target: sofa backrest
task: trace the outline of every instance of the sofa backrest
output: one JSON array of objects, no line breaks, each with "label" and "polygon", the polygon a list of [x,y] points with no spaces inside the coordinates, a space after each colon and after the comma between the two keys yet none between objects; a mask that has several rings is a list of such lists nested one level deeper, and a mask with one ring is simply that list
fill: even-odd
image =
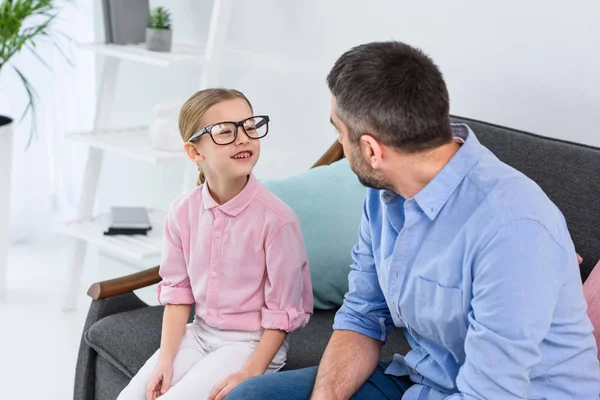
[{"label": "sofa backrest", "polygon": [[600,149],[590,146],[540,136],[517,130],[460,117],[453,117],[453,122],[464,122],[471,128],[483,145],[492,151],[499,159],[520,171],[536,182],[559,208],[564,215],[577,252],[584,258],[581,267],[582,279],[585,280],[600,258]]}]

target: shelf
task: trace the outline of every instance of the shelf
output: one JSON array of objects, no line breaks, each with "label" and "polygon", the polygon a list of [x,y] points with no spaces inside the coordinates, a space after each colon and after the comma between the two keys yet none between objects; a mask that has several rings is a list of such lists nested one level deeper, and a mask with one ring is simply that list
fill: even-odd
[{"label": "shelf", "polygon": [[179,44],[174,44],[171,52],[158,52],[147,50],[144,43],[132,45],[127,45],[107,44],[99,42],[97,43],[85,43],[79,44],[80,49],[90,50],[102,55],[115,57],[127,60],[141,62],[163,67],[168,67],[174,65],[204,65],[204,60],[203,55],[199,48],[191,45]]},{"label": "shelf", "polygon": [[[99,54],[164,67],[168,67],[176,65],[189,65],[204,66],[204,47],[182,44],[174,44],[171,52],[157,52],[146,50],[145,44],[125,45],[108,44],[100,43],[85,43],[79,44],[79,48],[93,51]],[[282,54],[263,54],[241,49],[229,49],[224,52],[224,61],[241,68],[282,69],[286,70],[292,67],[307,69],[314,69],[318,67],[318,63],[308,57],[292,58],[288,55]]]},{"label": "shelf", "polygon": [[67,135],[68,139],[94,147],[139,160],[155,164],[185,160],[186,155],[182,149],[173,152],[157,150],[150,145],[150,139],[147,127],[132,127],[130,128],[122,128],[91,132],[73,133]]},{"label": "shelf", "polygon": [[104,235],[105,225],[103,222],[104,215],[86,220],[70,222],[59,227],[59,232],[81,239],[106,251],[113,255],[118,255],[139,261],[150,260],[154,260],[160,257],[162,250],[162,235],[163,225],[166,214],[164,211],[156,210],[149,210],[149,214],[153,229],[146,235]]}]

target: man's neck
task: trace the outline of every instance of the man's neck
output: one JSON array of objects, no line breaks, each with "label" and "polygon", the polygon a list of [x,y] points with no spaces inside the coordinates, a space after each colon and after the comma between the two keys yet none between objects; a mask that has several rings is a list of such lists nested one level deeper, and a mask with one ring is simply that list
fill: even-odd
[{"label": "man's neck", "polygon": [[460,144],[453,140],[452,142],[432,150],[425,152],[408,155],[399,156],[397,161],[394,166],[389,172],[391,178],[392,190],[406,199],[412,198],[415,196],[434,179],[437,174],[441,171],[460,148]]},{"label": "man's neck", "polygon": [[238,195],[245,187],[250,176],[241,177],[236,179],[226,179],[218,176],[208,175],[207,173],[206,180],[208,185],[208,189],[213,199],[220,205],[227,203],[229,201]]}]

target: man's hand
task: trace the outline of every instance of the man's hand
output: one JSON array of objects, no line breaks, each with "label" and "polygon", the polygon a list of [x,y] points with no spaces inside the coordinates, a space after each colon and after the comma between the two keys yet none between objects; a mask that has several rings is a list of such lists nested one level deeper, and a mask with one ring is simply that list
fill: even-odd
[{"label": "man's hand", "polygon": [[230,375],[215,386],[209,397],[209,400],[223,400],[233,389],[246,380],[255,376],[257,376],[245,370],[243,370],[236,373]]},{"label": "man's hand", "polygon": [[160,362],[160,360],[150,379],[147,386],[146,395],[146,400],[155,400],[160,396],[165,394],[170,387],[171,382],[173,374],[173,367],[171,362]]}]

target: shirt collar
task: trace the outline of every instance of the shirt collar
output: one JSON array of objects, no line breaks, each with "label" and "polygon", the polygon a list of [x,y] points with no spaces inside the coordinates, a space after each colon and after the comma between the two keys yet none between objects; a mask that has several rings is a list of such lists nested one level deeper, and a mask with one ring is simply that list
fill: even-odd
[{"label": "shirt collar", "polygon": [[425,214],[432,220],[436,218],[440,211],[454,192],[460,183],[475,164],[479,158],[483,147],[469,127],[464,124],[452,124],[452,131],[454,138],[464,142],[457,152],[444,167],[414,198],[415,201]]},{"label": "shirt collar", "polygon": [[261,186],[258,180],[251,174],[246,185],[242,191],[232,199],[221,205],[216,202],[211,195],[208,189],[208,183],[204,183],[202,190],[202,200],[204,209],[209,209],[216,208],[224,213],[234,217],[241,213],[255,198]]}]

